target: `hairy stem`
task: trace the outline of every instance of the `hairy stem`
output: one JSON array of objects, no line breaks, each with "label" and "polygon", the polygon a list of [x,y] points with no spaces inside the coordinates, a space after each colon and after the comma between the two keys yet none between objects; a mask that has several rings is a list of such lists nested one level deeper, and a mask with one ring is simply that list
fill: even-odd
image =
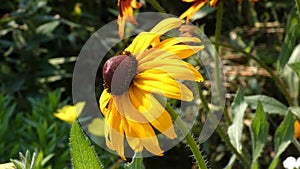
[{"label": "hairy stem", "polygon": [[181,131],[184,136],[185,134],[185,138],[197,162],[199,168],[202,169],[207,169],[207,167],[204,159],[199,149],[197,144],[183,121],[178,115],[172,108],[168,103],[159,96],[158,95],[154,95],[161,105],[165,106],[165,108],[169,113],[174,121],[177,125],[177,126]]}]

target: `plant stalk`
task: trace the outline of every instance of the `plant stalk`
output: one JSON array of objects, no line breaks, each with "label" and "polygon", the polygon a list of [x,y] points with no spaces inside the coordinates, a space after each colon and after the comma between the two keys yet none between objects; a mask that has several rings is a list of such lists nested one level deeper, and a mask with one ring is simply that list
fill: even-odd
[{"label": "plant stalk", "polygon": [[292,106],[294,105],[292,99],[283,83],[282,82],[274,73],[268,66],[253,55],[249,53],[242,49],[242,48],[231,45],[218,42],[212,42],[213,44],[217,44],[224,47],[232,49],[238,52],[242,53],[247,57],[254,60],[255,61],[259,64],[270,74],[272,78],[277,84],[280,90],[281,90],[285,97],[289,105]]},{"label": "plant stalk", "polygon": [[183,121],[178,115],[172,108],[169,104],[164,101],[160,96],[156,95],[154,95],[155,97],[159,102],[162,106],[165,106],[165,108],[169,113],[174,121],[175,123],[176,121],[177,126],[181,131],[184,136],[185,134],[185,138],[197,162],[199,168],[202,169],[207,169],[207,167],[204,159],[201,153],[197,144],[189,131]]}]

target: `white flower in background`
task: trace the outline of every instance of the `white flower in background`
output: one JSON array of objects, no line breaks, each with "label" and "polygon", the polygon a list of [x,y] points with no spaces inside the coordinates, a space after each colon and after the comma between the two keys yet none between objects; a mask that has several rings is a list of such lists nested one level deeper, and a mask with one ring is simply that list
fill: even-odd
[{"label": "white flower in background", "polygon": [[297,161],[294,157],[290,156],[283,161],[283,165],[285,169],[300,169],[300,157],[297,158]]}]

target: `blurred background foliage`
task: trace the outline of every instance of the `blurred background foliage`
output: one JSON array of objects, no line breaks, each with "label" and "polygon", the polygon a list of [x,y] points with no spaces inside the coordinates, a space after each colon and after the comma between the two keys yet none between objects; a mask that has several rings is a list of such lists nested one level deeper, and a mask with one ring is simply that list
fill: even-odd
[{"label": "blurred background foliage", "polygon": [[[85,42],[98,29],[103,25],[117,18],[118,13],[117,0],[96,0],[92,1],[76,0],[13,0],[1,2],[0,11],[0,92],[0,123],[1,127],[0,134],[0,163],[8,162],[12,158],[18,158],[18,152],[37,151],[37,163],[40,168],[71,168],[68,137],[70,126],[54,117],[53,113],[59,108],[71,102],[71,81],[73,69],[76,58]],[[261,0],[254,5],[247,0],[239,3],[235,0],[225,0],[224,5],[221,41],[240,47],[252,53],[271,68],[279,75],[278,68],[283,69],[299,40],[299,32],[292,31],[294,23],[298,23],[294,1],[278,0]],[[233,100],[233,96],[239,85],[244,88],[245,95],[264,94],[275,98],[286,104],[284,97],[277,89],[268,73],[261,69],[258,64],[243,55],[232,50],[222,48],[220,55],[222,60],[227,81],[227,93],[228,104]],[[189,152],[184,144],[180,144],[173,149],[165,153],[165,157],[155,157],[144,159],[145,165],[154,168],[193,168],[193,159],[189,157]],[[229,159],[230,154],[218,136],[214,135],[210,140],[210,143],[205,143],[202,147],[213,167],[225,167]],[[192,21],[196,25],[200,26],[211,40],[214,40],[216,16],[216,9],[206,6],[196,14]],[[176,0],[171,2],[166,0],[157,0],[166,12],[178,16],[192,4]],[[102,162],[105,166],[122,167],[122,163],[116,156],[96,147]],[[141,0],[143,7],[138,11],[143,12],[158,11],[147,2],[149,1]],[[286,84],[299,90],[299,82],[286,75]],[[273,118],[272,124],[277,127],[282,117]],[[268,164],[271,159],[267,156],[262,160],[262,164]],[[199,133],[201,124],[194,126],[195,133]],[[294,96],[294,102],[298,105],[298,94]],[[273,145],[267,145],[266,154],[270,154],[268,147]],[[282,42],[287,42],[289,46],[284,46]],[[288,32],[292,32],[290,36],[286,39]],[[249,137],[245,137],[246,143]],[[300,57],[295,56],[295,60]]]}]

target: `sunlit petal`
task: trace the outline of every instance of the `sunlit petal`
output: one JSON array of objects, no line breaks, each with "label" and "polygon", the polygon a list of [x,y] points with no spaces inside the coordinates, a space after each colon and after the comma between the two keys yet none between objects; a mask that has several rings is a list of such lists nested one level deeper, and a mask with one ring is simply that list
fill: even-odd
[{"label": "sunlit petal", "polygon": [[137,108],[135,108],[130,98],[129,97],[128,93],[124,93],[123,95],[117,96],[113,96],[114,99],[119,113],[127,119],[130,120],[141,123],[146,123],[149,121],[143,116],[144,115],[140,113]]},{"label": "sunlit petal", "polygon": [[104,89],[100,97],[99,103],[100,105],[100,109],[103,114],[106,115],[106,107],[111,99],[112,97],[112,95],[106,90],[108,89]]},{"label": "sunlit petal", "polygon": [[[176,81],[168,75],[166,74],[160,74],[153,76],[153,73],[143,72],[137,75],[134,81],[134,85],[145,91],[151,92],[159,94],[163,93],[166,97],[172,98],[180,100],[189,101],[193,100],[193,93],[184,85],[179,82]],[[159,80],[163,78],[163,81]]]}]

